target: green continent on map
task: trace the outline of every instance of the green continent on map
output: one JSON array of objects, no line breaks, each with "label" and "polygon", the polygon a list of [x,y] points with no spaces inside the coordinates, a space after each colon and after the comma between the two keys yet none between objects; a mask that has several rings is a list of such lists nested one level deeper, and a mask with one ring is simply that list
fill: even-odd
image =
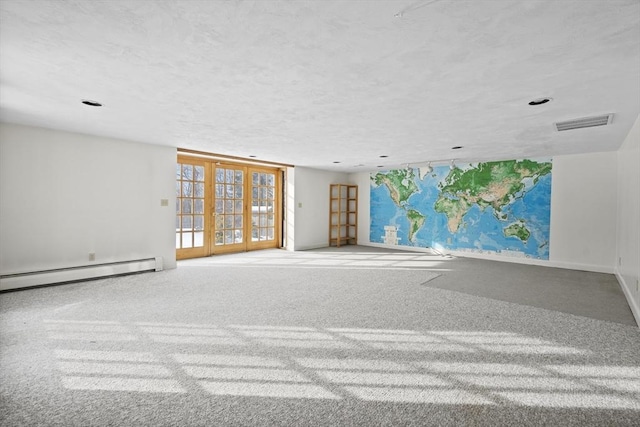
[{"label": "green continent on map", "polygon": [[435,201],[434,210],[439,213],[444,213],[447,217],[448,221],[447,223],[449,231],[456,233],[462,221],[462,218],[467,212],[470,207],[465,200],[459,199],[451,199],[441,196]]},{"label": "green continent on map", "polygon": [[412,209],[408,209],[406,217],[409,221],[410,225],[408,236],[409,241],[414,241],[415,235],[424,224],[426,217],[416,210]]},{"label": "green continent on map", "polygon": [[528,160],[511,160],[504,161],[480,163],[475,167],[465,170],[458,168],[453,168],[443,182],[439,184],[440,194],[434,205],[434,211],[447,215],[449,232],[455,233],[459,228],[463,217],[474,204],[482,209],[492,207],[497,219],[503,221],[507,219],[507,215],[502,212],[505,207],[521,196],[526,187],[523,181],[527,178],[533,179],[534,186],[541,176],[551,173],[551,163]]},{"label": "green continent on map", "polygon": [[415,177],[413,169],[400,169],[398,170],[392,170],[386,173],[378,173],[371,177],[376,185],[384,184],[388,189],[393,202],[399,207],[407,203],[407,200],[415,193],[420,191],[415,183]]},{"label": "green continent on map", "polygon": [[529,230],[525,226],[523,221],[519,221],[514,223],[513,223],[503,229],[504,237],[515,237],[519,239],[526,244],[531,234]]}]

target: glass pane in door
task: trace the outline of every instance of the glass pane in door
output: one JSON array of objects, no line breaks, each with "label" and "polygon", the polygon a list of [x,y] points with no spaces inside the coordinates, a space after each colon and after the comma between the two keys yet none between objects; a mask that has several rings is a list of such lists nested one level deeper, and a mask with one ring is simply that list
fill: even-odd
[{"label": "glass pane in door", "polygon": [[274,219],[276,202],[276,184],[275,173],[265,172],[252,172],[251,189],[252,200],[251,201],[252,214],[251,239],[252,242],[272,241],[275,239],[275,223]]},{"label": "glass pane in door", "polygon": [[176,249],[183,249],[204,247],[204,220],[205,214],[204,210],[205,202],[204,186],[205,176],[204,166],[179,162],[176,167]]},{"label": "glass pane in door", "polygon": [[244,223],[243,217],[244,177],[244,170],[217,166],[215,175],[216,179],[214,191],[215,197],[214,246],[220,246],[238,244],[244,243],[244,235],[243,231]]}]

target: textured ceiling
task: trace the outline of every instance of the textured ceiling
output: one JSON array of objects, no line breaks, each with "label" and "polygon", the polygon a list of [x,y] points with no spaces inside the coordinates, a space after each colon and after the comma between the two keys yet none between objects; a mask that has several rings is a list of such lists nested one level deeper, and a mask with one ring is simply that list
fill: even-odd
[{"label": "textured ceiling", "polygon": [[[3,121],[247,157],[330,170],[359,171],[444,159],[491,160],[617,150],[640,112],[640,0],[563,0],[289,1],[116,1],[0,1],[0,7],[0,117]],[[554,132],[553,122],[615,112],[612,125],[564,132]],[[551,103],[529,107],[529,100],[552,96]],[[81,98],[103,102],[103,108],[83,106]]]}]

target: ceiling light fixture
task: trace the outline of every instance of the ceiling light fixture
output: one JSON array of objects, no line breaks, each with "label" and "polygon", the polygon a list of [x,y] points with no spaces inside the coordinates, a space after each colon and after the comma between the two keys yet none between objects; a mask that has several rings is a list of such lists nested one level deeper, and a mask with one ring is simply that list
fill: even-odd
[{"label": "ceiling light fixture", "polygon": [[461,149],[464,147],[462,146],[455,146],[450,149],[455,150]]},{"label": "ceiling light fixture", "polygon": [[547,103],[553,99],[551,98],[545,97],[547,98],[540,98],[533,100],[528,103],[528,105],[532,106],[541,105]]},{"label": "ceiling light fixture", "polygon": [[333,161],[334,164],[338,164],[342,162],[339,161]]},{"label": "ceiling light fixture", "polygon": [[89,106],[98,107],[102,107],[100,106],[104,105],[96,101],[88,100],[85,99],[81,100],[82,104]]},{"label": "ceiling light fixture", "polygon": [[382,158],[386,158],[389,156],[387,155],[381,155],[378,157]]}]

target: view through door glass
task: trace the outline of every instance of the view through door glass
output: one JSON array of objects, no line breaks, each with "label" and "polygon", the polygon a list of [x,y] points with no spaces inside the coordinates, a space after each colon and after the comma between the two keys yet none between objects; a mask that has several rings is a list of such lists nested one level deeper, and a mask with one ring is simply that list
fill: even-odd
[{"label": "view through door glass", "polygon": [[228,165],[215,165],[214,204],[214,230],[213,253],[219,253],[246,250],[244,213],[245,209],[245,180],[246,168]]},{"label": "view through door glass", "polygon": [[282,208],[281,171],[274,168],[247,166],[179,155],[176,171],[176,259],[200,257],[231,252],[281,247],[281,214]]},{"label": "view through door glass", "polygon": [[279,211],[278,176],[277,171],[266,169],[254,169],[250,169],[251,183],[251,241],[247,243],[250,249],[266,248],[279,246]]},{"label": "view through door glass", "polygon": [[205,211],[206,207],[205,198],[205,175],[206,163],[194,160],[178,161],[176,168],[176,247],[177,259],[202,256],[206,256],[205,237]]}]

